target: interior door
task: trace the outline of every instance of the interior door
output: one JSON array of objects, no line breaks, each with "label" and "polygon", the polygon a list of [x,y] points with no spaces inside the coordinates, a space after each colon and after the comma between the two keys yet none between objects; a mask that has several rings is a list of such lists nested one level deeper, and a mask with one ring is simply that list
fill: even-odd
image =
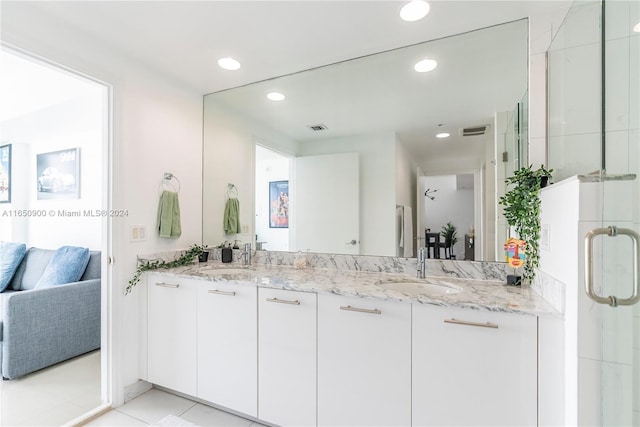
[{"label": "interior door", "polygon": [[315,156],[297,157],[294,162],[294,177],[292,185],[294,197],[291,202],[294,250],[326,253],[359,254],[360,242],[359,162],[357,153],[346,153]]}]

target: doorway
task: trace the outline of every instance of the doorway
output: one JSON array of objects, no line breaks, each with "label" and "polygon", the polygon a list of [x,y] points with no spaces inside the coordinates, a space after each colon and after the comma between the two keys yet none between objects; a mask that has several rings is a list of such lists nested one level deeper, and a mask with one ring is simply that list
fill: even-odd
[{"label": "doorway", "polygon": [[[471,172],[437,175],[420,176],[418,180],[418,189],[419,201],[422,205],[419,211],[421,216],[419,219],[420,233],[428,233],[439,236],[450,223],[455,229],[455,241],[450,249],[450,258],[458,260],[480,260],[480,248],[476,248],[475,240],[479,194],[477,194],[476,173]],[[433,254],[437,257],[445,258],[444,251],[441,256]],[[440,242],[444,244],[444,237],[440,237]],[[440,252],[440,247],[435,249]]]},{"label": "doorway", "polygon": [[[0,219],[0,235],[3,241],[25,243],[28,248],[56,249],[62,246],[77,246],[100,252],[101,269],[100,348],[11,380],[3,380],[0,384],[0,426],[21,425],[65,424],[109,402],[107,383],[106,312],[107,262],[109,227],[108,218],[89,214],[97,209],[104,210],[108,208],[110,125],[110,87],[88,77],[3,45],[0,49],[0,91],[3,95],[0,101],[0,146],[10,153],[3,164],[3,189],[8,188],[0,206]],[[27,215],[11,215],[22,211]]]},{"label": "doorway", "polygon": [[255,240],[257,250],[284,251],[289,251],[291,238],[289,225],[290,221],[290,185],[291,159],[287,156],[256,143],[255,154]]}]

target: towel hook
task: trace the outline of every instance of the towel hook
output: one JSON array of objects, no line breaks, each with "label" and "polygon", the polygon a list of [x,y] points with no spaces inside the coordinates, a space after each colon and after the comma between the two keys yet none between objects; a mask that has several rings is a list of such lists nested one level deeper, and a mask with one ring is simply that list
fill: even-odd
[{"label": "towel hook", "polygon": [[163,190],[171,190],[176,192],[180,192],[181,184],[178,178],[173,174],[169,172],[165,172],[163,180],[161,185]]}]

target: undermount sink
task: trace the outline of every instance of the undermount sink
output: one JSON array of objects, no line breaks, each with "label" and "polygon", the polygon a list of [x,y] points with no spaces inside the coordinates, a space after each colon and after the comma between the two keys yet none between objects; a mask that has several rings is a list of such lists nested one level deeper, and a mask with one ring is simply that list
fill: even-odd
[{"label": "undermount sink", "polygon": [[409,295],[432,294],[455,294],[462,291],[461,287],[451,284],[441,284],[431,283],[424,281],[418,281],[399,280],[395,281],[386,281],[378,283],[379,286],[386,290],[390,290]]}]

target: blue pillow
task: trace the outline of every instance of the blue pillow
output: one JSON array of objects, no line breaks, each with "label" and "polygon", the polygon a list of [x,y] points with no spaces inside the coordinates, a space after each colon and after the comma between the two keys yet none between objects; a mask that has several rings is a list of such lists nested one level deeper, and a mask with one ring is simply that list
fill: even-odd
[{"label": "blue pillow", "polygon": [[90,257],[89,249],[70,246],[61,246],[53,255],[34,289],[44,288],[78,281],[86,268]]},{"label": "blue pillow", "polygon": [[0,292],[4,292],[8,286],[26,252],[26,245],[22,243],[0,242]]}]

